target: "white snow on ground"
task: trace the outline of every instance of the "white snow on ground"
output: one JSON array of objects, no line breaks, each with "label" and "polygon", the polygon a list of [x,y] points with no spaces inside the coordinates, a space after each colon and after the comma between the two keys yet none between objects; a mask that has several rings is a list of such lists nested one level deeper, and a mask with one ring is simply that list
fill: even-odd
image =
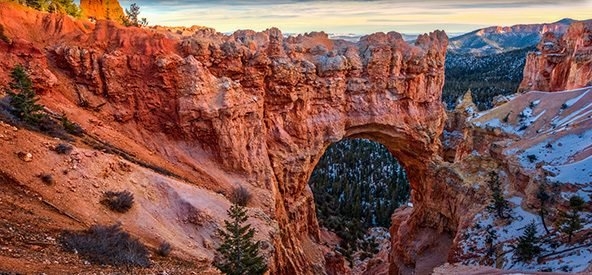
[{"label": "white snow on ground", "polygon": [[[505,154],[511,154],[518,153],[518,158],[522,167],[533,170],[538,162],[544,162],[545,166],[545,169],[552,171],[555,166],[557,171],[570,171],[569,169],[583,168],[576,163],[572,166],[568,164],[574,154],[581,152],[592,145],[592,128],[582,133],[562,136],[555,140],[550,141],[546,140],[522,151],[523,152],[518,152],[515,150],[508,150]],[[584,175],[580,174],[582,179],[575,179],[579,182],[590,182],[592,181],[589,177],[586,181]],[[585,165],[591,161],[589,160],[584,160],[581,165]],[[565,168],[560,168],[559,166],[563,166]],[[590,167],[585,170],[591,169]]]},{"label": "white snow on ground", "polygon": [[[548,94],[540,92],[535,92],[519,95],[516,100],[478,114],[469,120],[474,126],[490,130],[499,129],[510,135],[506,143],[501,143],[506,149],[502,152],[510,159],[516,160],[521,170],[527,174],[540,175],[531,179],[536,182],[546,176],[549,184],[554,186],[556,192],[551,195],[565,205],[570,198],[576,195],[580,197],[588,204],[592,202],[592,88],[587,88]],[[518,194],[508,199],[512,209],[512,218],[505,221],[495,216],[490,210],[485,209],[473,218],[471,227],[464,229],[463,238],[459,244],[459,258],[462,264],[495,266],[507,270],[530,271],[582,272],[592,265],[592,238],[586,237],[592,230],[592,214],[585,210],[580,213],[583,229],[577,233],[572,243],[567,243],[567,236],[559,231],[556,224],[561,214],[555,209],[551,210],[553,219],[546,220],[551,233],[546,233],[535,205],[525,205],[529,211],[522,208],[522,195]],[[543,251],[533,262],[521,262],[515,254],[515,247],[526,226],[534,220],[537,230],[537,235],[542,240],[540,244]]]},{"label": "white snow on ground", "polygon": [[[507,222],[500,221],[492,212],[484,211],[473,219],[474,226],[467,229],[465,234],[466,238],[459,243],[465,257],[461,264],[470,265],[487,265],[493,263],[500,263],[503,265],[497,268],[525,271],[549,271],[580,272],[586,269],[592,262],[592,240],[588,239],[570,244],[564,243],[565,238],[550,225],[551,234],[546,235],[539,215],[528,212],[521,207],[522,197],[515,196],[508,199],[512,206],[511,219]],[[540,264],[536,259],[530,262],[520,262],[515,255],[515,248],[519,236],[523,234],[525,226],[535,220],[538,237],[544,240],[540,244],[542,251]],[[491,231],[495,237],[493,243],[493,249],[488,256],[486,240]],[[581,212],[584,228],[591,228],[591,216]]]},{"label": "white snow on ground", "polygon": [[590,91],[591,90],[587,90],[580,95],[565,102],[565,104],[569,107],[576,103],[577,102],[582,98],[587,95]]},{"label": "white snow on ground", "polygon": [[589,120],[592,113],[592,102],[584,107],[575,111],[572,113],[564,117],[565,118],[555,117],[552,121],[552,125],[556,128],[566,127],[567,126],[572,124],[576,121],[587,117],[587,115]]},{"label": "white snow on ground", "polygon": [[592,182],[592,155],[582,160],[563,165],[551,166],[544,166],[545,169],[555,174],[555,176],[549,176],[548,179],[557,182],[563,183],[584,184]]},{"label": "white snow on ground", "polygon": [[516,135],[520,135],[520,134],[517,128],[512,125],[504,123],[502,123],[498,118],[494,118],[488,121],[486,121],[482,126],[480,122],[475,122],[475,125],[479,127],[488,128],[498,128],[507,133]]}]

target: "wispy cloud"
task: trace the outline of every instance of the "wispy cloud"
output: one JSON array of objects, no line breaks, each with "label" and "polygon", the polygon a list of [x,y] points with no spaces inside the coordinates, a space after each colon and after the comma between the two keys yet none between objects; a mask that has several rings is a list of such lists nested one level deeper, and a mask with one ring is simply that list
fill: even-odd
[{"label": "wispy cloud", "polygon": [[522,0],[467,1],[437,0],[420,1],[412,0],[347,0],[343,1],[331,0],[259,0],[255,1],[241,0],[209,0],[177,1],[149,0],[144,1],[120,0],[124,8],[134,2],[141,6],[141,15],[147,17],[151,24],[172,25],[203,25],[212,27],[224,32],[247,28],[260,30],[275,26],[286,32],[303,32],[317,30],[323,30],[329,32],[353,32],[360,33],[395,30],[403,32],[420,33],[436,29],[444,29],[451,32],[469,31],[475,28],[492,25],[508,25],[521,23],[550,22],[567,17],[578,19],[592,19],[592,0]]}]

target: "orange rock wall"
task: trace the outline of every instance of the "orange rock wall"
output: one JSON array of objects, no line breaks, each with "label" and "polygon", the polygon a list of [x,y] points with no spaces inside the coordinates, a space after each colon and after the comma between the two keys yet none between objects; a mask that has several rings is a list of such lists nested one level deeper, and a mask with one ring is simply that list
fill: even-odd
[{"label": "orange rock wall", "polygon": [[533,52],[528,54],[524,70],[523,79],[518,90],[525,91],[537,90],[540,91],[557,91],[568,90],[582,87],[592,85],[592,23],[588,22],[577,22],[572,24],[564,35],[560,37],[551,32],[545,33],[541,41],[537,46],[538,52]]},{"label": "orange rock wall", "polygon": [[[407,169],[412,188],[413,212],[394,229],[391,272],[412,269],[419,254],[429,248],[438,238],[415,242],[419,228],[427,228],[436,234],[453,235],[458,223],[455,190],[449,187],[437,168],[440,161],[440,138],[446,116],[441,102],[447,35],[439,31],[419,36],[414,45],[407,44],[398,33],[378,33],[363,37],[358,43],[330,39],[322,32],[286,38],[278,29],[273,28],[262,32],[238,31],[231,35],[223,35],[210,29],[198,29],[188,35],[170,32],[161,29],[125,28],[112,21],[99,21],[95,24],[75,22],[64,16],[8,9],[0,3],[0,22],[6,26],[13,44],[0,43],[0,64],[5,72],[17,63],[25,63],[34,77],[47,81],[46,72],[59,80],[54,86],[42,88],[45,93],[60,93],[82,106],[91,106],[104,123],[128,133],[146,133],[138,143],[155,145],[150,136],[163,135],[207,152],[205,164],[218,167],[240,181],[265,191],[274,203],[261,207],[276,220],[281,233],[273,237],[275,249],[271,270],[279,274],[310,274],[322,272],[325,264],[316,245],[319,235],[313,200],[307,181],[317,162],[330,144],[346,137],[365,137],[384,143]],[[163,157],[178,161],[178,154],[164,150]],[[26,28],[12,21],[34,18]],[[32,29],[40,33],[35,39],[26,36]],[[204,187],[223,183],[203,182]]]},{"label": "orange rock wall", "polygon": [[119,21],[124,15],[123,9],[120,5],[118,0],[80,0],[80,8],[82,9],[84,16],[98,20],[104,19],[108,19],[115,20]]}]

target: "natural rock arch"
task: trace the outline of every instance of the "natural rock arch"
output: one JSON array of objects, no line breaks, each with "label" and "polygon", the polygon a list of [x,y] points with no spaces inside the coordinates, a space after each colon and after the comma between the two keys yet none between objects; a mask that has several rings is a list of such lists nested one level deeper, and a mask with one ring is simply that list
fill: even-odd
[{"label": "natural rock arch", "polygon": [[[40,37],[31,38],[25,35],[10,45],[0,44],[3,63],[7,68],[26,59],[33,76],[41,79],[60,78],[44,92],[61,93],[65,98],[74,102],[82,100],[91,106],[102,106],[93,114],[148,148],[166,145],[160,154],[172,163],[168,168],[202,186],[217,192],[229,190],[233,184],[209,172],[206,168],[215,167],[238,176],[259,190],[266,190],[256,204],[277,222],[279,234],[271,237],[275,249],[271,270],[281,274],[312,274],[323,270],[323,262],[315,243],[318,238],[318,229],[311,192],[307,188],[307,181],[316,163],[328,145],[345,137],[366,137],[384,144],[407,169],[415,206],[410,216],[400,218],[393,228],[392,272],[405,265],[412,266],[423,248],[412,242],[417,228],[434,228],[434,232],[455,231],[457,210],[442,201],[454,198],[455,191],[437,176],[440,159],[440,138],[446,115],[440,98],[444,77],[444,61],[448,38],[441,31],[419,36],[412,46],[397,33],[379,33],[366,36],[356,43],[329,39],[323,32],[285,38],[277,28],[262,32],[240,31],[228,36],[203,28],[170,30],[158,29],[123,28],[113,22],[101,21],[87,27],[64,16],[38,14],[33,20],[25,11],[0,17],[7,30],[16,30],[20,22],[32,21]],[[198,161],[191,158],[199,155],[194,148],[201,148],[208,154]],[[20,51],[29,55],[16,55]]]},{"label": "natural rock arch", "polygon": [[[129,31],[107,22],[99,22],[89,40],[94,41],[107,34],[116,39],[114,44],[105,43],[105,48],[86,48],[58,45],[51,50],[60,67],[74,73],[79,93],[90,99],[101,93],[111,102],[113,114],[118,122],[138,125],[145,131],[166,133],[172,138],[197,144],[212,154],[212,160],[225,170],[245,175],[245,180],[257,187],[270,190],[268,209],[278,223],[280,235],[273,238],[275,250],[272,270],[281,274],[311,274],[323,269],[322,255],[315,245],[319,232],[314,210],[314,201],[306,183],[316,163],[328,145],[345,137],[366,137],[386,145],[408,170],[413,200],[416,204],[413,214],[402,227],[406,231],[421,225],[438,228],[453,228],[449,211],[440,209],[439,202],[446,193],[433,194],[434,168],[439,160],[440,144],[439,138],[445,121],[445,112],[441,101],[447,36],[441,31],[419,36],[414,45],[407,44],[398,33],[379,33],[366,36],[356,43],[329,39],[324,32],[285,38],[278,29],[270,29],[264,32],[238,31],[230,36],[217,35],[208,29],[199,30],[189,36],[169,37],[142,30]],[[394,246],[401,263],[413,266],[415,254],[425,248],[411,248],[410,239],[401,240],[393,237]]]}]

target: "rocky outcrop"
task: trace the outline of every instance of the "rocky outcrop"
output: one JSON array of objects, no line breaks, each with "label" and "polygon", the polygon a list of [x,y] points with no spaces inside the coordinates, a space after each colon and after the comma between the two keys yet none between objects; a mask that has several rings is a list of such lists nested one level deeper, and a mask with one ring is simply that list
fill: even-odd
[{"label": "rocky outcrop", "polygon": [[588,21],[582,22],[574,22],[563,36],[550,32],[545,33],[541,41],[537,46],[538,52],[533,52],[528,54],[524,70],[524,77],[520,85],[519,90],[524,92],[533,90],[544,91],[557,91],[568,90],[586,86],[592,85],[592,22]]},{"label": "rocky outcrop", "polygon": [[[441,264],[447,257],[446,249],[433,243],[455,232],[458,223],[457,192],[443,181],[437,168],[440,162],[440,139],[446,115],[441,101],[447,38],[444,32],[437,31],[419,36],[414,45],[407,44],[397,32],[379,33],[366,36],[356,43],[329,39],[323,32],[286,37],[275,27],[262,32],[238,31],[230,35],[222,35],[210,29],[198,29],[188,35],[153,29],[124,28],[110,21],[98,21],[95,25],[84,27],[53,14],[36,15],[43,22],[56,22],[57,34],[46,34],[42,31],[38,40],[25,42],[35,55],[15,55],[16,46],[0,45],[9,50],[0,52],[4,71],[14,63],[40,64],[59,78],[59,84],[47,92],[62,96],[90,110],[105,123],[134,139],[137,143],[159,154],[190,174],[204,174],[194,184],[225,193],[235,184],[247,185],[260,195],[256,206],[276,220],[279,233],[268,237],[275,246],[270,270],[279,274],[309,274],[323,272],[325,262],[318,246],[319,232],[312,195],[307,185],[308,178],[327,146],[343,138],[352,137],[370,138],[386,145],[409,172],[414,208],[393,232],[391,273],[413,271],[417,258],[434,247],[438,247],[437,260],[424,266]],[[21,39],[19,28],[5,23],[23,15],[19,12],[9,13],[2,7],[0,22],[6,25],[15,42]],[[436,237],[416,241],[421,228]],[[38,31],[48,27],[44,24],[30,25]],[[59,32],[65,26],[73,26],[70,32]]]},{"label": "rocky outcrop", "polygon": [[123,9],[120,5],[118,0],[80,0],[80,7],[86,17],[91,18],[98,20],[106,19],[119,21],[124,15]]}]

